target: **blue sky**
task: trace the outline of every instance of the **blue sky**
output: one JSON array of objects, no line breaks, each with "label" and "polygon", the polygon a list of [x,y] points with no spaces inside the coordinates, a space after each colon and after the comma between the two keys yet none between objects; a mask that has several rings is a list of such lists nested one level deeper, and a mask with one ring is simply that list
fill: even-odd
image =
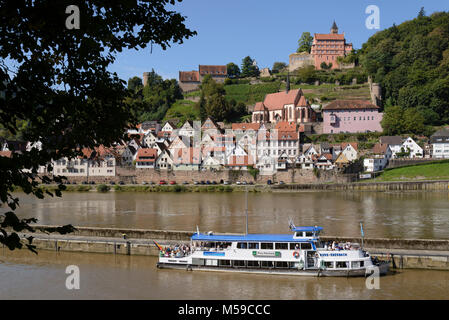
[{"label": "blue sky", "polygon": [[164,51],[155,45],[151,54],[149,49],[125,51],[118,55],[110,70],[116,72],[124,81],[133,76],[142,77],[142,73],[152,69],[165,78],[178,78],[178,70],[197,70],[199,64],[207,64],[224,65],[230,62],[240,65],[243,58],[248,55],[255,59],[260,67],[271,67],[276,60],[288,63],[288,55],[297,49],[297,42],[303,32],[318,33],[328,33],[334,19],[339,27],[339,32],[345,32],[346,38],[357,50],[372,35],[379,30],[367,29],[364,24],[368,16],[365,12],[366,6],[375,5],[380,8],[380,30],[390,27],[394,23],[398,24],[416,17],[421,7],[425,7],[426,15],[438,11],[449,11],[449,0],[330,0],[312,1],[290,0],[186,0],[172,7],[186,17],[186,26],[199,34],[187,40],[181,45],[176,44]]}]

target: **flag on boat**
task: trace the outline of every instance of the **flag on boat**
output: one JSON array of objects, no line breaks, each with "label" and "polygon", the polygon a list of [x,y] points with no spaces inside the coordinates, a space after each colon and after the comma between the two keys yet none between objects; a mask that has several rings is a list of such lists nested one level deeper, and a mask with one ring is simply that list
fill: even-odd
[{"label": "flag on boat", "polygon": [[362,223],[360,223],[361,231],[361,236],[364,237],[364,233]]},{"label": "flag on boat", "polygon": [[161,247],[157,242],[153,240],[153,242],[157,248],[161,251],[163,251],[162,245]]}]

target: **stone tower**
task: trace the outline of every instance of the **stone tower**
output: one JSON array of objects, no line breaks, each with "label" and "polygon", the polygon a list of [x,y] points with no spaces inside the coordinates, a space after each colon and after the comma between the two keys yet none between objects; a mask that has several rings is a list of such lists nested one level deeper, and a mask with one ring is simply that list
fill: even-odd
[{"label": "stone tower", "polygon": [[338,34],[338,28],[336,24],[335,19],[333,23],[333,24],[330,31],[331,31],[331,34]]},{"label": "stone tower", "polygon": [[149,72],[144,72],[143,75],[143,84],[144,88],[146,86],[148,82]]}]

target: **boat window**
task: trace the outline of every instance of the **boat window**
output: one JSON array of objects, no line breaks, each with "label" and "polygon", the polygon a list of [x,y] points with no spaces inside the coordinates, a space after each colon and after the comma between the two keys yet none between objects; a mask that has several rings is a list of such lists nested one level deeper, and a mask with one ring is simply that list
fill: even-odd
[{"label": "boat window", "polygon": [[238,242],[237,244],[237,248],[242,249],[247,249],[247,243],[245,242]]},{"label": "boat window", "polygon": [[296,232],[296,235],[294,236],[299,237],[303,237],[303,232]]},{"label": "boat window", "polygon": [[300,244],[298,243],[290,243],[290,250],[299,250],[300,248]]},{"label": "boat window", "polygon": [[336,268],[348,268],[349,263],[345,261],[337,261],[336,264]]},{"label": "boat window", "polygon": [[273,266],[273,262],[271,261],[261,261],[261,266],[265,268],[272,268]]},{"label": "boat window", "polygon": [[360,268],[360,261],[352,261],[351,264],[351,268]]},{"label": "boat window", "polygon": [[312,249],[312,247],[310,243],[301,243],[301,249],[304,250],[308,250]]},{"label": "boat window", "polygon": [[241,260],[234,260],[233,262],[233,266],[242,267],[246,266],[245,265],[245,261]]},{"label": "boat window", "polygon": [[324,266],[327,268],[334,268],[334,264],[333,261],[324,261]]},{"label": "boat window", "polygon": [[218,264],[218,260],[214,259],[206,259],[206,266],[217,266]]},{"label": "boat window", "polygon": [[252,242],[248,243],[248,248],[251,249],[259,249],[259,243],[250,243]]},{"label": "boat window", "polygon": [[247,261],[247,266],[250,267],[260,267],[260,261]]},{"label": "boat window", "polygon": [[288,263],[284,261],[276,261],[275,266],[277,268],[288,268]]},{"label": "boat window", "polygon": [[360,261],[360,267],[364,267],[364,261]]},{"label": "boat window", "polygon": [[306,232],[306,237],[312,237],[313,236],[313,232]]},{"label": "boat window", "polygon": [[273,243],[261,243],[261,249],[273,249]]},{"label": "boat window", "polygon": [[231,261],[229,260],[219,260],[219,266],[231,266]]},{"label": "boat window", "polygon": [[291,268],[298,268],[298,264],[300,263],[297,262],[288,262],[288,267]]},{"label": "boat window", "polygon": [[275,243],[275,249],[286,250],[288,250],[288,243]]}]

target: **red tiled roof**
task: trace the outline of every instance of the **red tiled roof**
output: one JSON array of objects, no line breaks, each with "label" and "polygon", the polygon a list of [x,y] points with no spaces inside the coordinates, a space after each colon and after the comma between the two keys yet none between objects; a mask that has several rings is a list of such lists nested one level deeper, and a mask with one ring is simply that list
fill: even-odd
[{"label": "red tiled roof", "polygon": [[234,155],[230,157],[227,166],[247,166],[253,164],[252,161],[249,161],[253,158],[251,158],[247,155],[243,156],[238,156]]},{"label": "red tiled roof", "polygon": [[227,66],[225,65],[199,65],[199,73],[202,77],[203,76],[207,74],[216,75],[221,75],[226,76],[227,74]]},{"label": "red tiled roof", "polygon": [[[277,133],[277,140],[298,140],[298,134],[297,132],[287,131],[278,131]],[[272,135],[274,139],[276,136],[274,135]]]},{"label": "red tiled roof", "polygon": [[265,110],[265,106],[264,106],[263,102],[258,102],[255,104],[254,111],[263,111]]},{"label": "red tiled roof", "polygon": [[321,109],[326,110],[333,110],[352,109],[379,109],[379,107],[373,104],[368,100],[335,100]]},{"label": "red tiled roof", "polygon": [[143,162],[154,162],[157,156],[157,149],[151,148],[140,148],[137,153],[136,161]]},{"label": "red tiled roof", "polygon": [[201,162],[201,149],[199,148],[195,148],[191,147],[189,148],[182,148],[175,150],[174,151],[174,158],[173,156],[174,163],[179,164],[200,164]]},{"label": "red tiled roof", "polygon": [[280,121],[275,125],[275,129],[281,131],[291,131],[296,132],[296,124],[293,122],[284,121]]},{"label": "red tiled roof", "polygon": [[265,107],[269,110],[277,110],[282,109],[284,105],[291,104],[295,104],[297,101],[298,96],[300,91],[300,89],[294,89],[296,90],[291,90],[287,92],[284,91],[275,93],[269,94],[266,95],[263,103]]},{"label": "red tiled roof", "polygon": [[348,144],[352,146],[357,152],[358,148],[358,143],[356,142],[343,142],[342,144],[341,142],[341,147],[343,151],[346,148]]},{"label": "red tiled roof", "polygon": [[305,95],[301,95],[300,100],[299,98],[298,106],[302,106],[300,107],[306,106],[308,105],[306,100],[304,96]]},{"label": "red tiled roof", "polygon": [[197,71],[179,71],[179,81],[184,82],[199,82],[199,72]]},{"label": "red tiled roof", "polygon": [[260,124],[258,123],[232,123],[232,130],[241,130],[245,131],[248,130],[252,130],[256,131],[259,130],[260,126]]},{"label": "red tiled roof", "polygon": [[316,40],[343,40],[345,39],[345,35],[343,34],[319,34],[315,33],[314,36]]},{"label": "red tiled roof", "polygon": [[372,151],[373,154],[385,154],[389,145],[388,144],[376,143],[373,148]]}]

